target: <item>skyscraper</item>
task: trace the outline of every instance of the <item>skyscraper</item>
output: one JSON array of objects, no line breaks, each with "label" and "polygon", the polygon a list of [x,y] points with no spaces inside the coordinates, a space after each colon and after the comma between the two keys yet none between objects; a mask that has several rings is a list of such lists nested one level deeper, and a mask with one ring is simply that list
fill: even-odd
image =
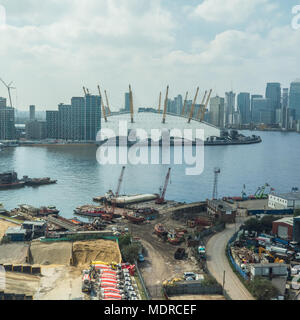
[{"label": "skyscraper", "polygon": [[98,131],[101,129],[101,100],[100,96],[90,95],[86,95],[85,100],[85,139],[83,140],[90,141],[96,141]]},{"label": "skyscraper", "polygon": [[289,108],[295,110],[295,120],[300,120],[300,80],[295,80],[297,81],[292,82],[290,86],[289,101]]},{"label": "skyscraper", "polygon": [[281,123],[282,128],[289,129],[287,128],[288,122],[288,114],[289,96],[289,89],[287,88],[283,88],[282,91],[282,125]]},{"label": "skyscraper", "polygon": [[235,102],[236,94],[231,91],[225,93],[225,122],[226,126],[228,124],[230,125],[234,123]]},{"label": "skyscraper", "polygon": [[250,93],[242,92],[238,94],[237,99],[237,106],[240,114],[241,120],[241,124],[247,124],[251,122],[250,116],[251,118],[250,105]]},{"label": "skyscraper", "polygon": [[30,105],[29,110],[30,108],[30,121],[31,121],[35,120],[35,105]]},{"label": "skyscraper", "polygon": [[265,97],[271,101],[271,109],[273,110],[272,117],[272,123],[275,123],[276,121],[276,111],[277,109],[281,109],[281,87],[280,83],[267,83],[266,92]]},{"label": "skyscraper", "polygon": [[0,106],[0,139],[3,140],[11,140],[15,139],[16,134],[15,129],[15,113],[14,108]]},{"label": "skyscraper", "polygon": [[224,127],[225,109],[225,99],[218,96],[217,96],[210,99],[210,123],[216,126],[217,127],[222,128]]},{"label": "skyscraper", "polygon": [[0,109],[1,107],[4,108],[6,107],[6,98],[0,97]]},{"label": "skyscraper", "polygon": [[252,120],[253,122],[259,124],[259,123],[270,124],[274,123],[274,112],[271,99],[265,98],[255,98],[253,99]]},{"label": "skyscraper", "polygon": [[254,94],[255,95],[251,95],[251,112],[250,110],[251,114],[251,122],[253,122],[253,101],[254,99],[263,98],[263,97],[262,95]]}]

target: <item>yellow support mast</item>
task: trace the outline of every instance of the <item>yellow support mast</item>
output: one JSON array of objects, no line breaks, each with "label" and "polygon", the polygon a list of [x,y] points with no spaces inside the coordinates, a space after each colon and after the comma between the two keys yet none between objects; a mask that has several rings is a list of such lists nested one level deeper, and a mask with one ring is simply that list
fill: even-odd
[{"label": "yellow support mast", "polygon": [[199,87],[197,87],[197,89],[195,97],[191,108],[189,117],[188,122],[189,123],[190,123],[193,116],[195,106],[199,90]]}]

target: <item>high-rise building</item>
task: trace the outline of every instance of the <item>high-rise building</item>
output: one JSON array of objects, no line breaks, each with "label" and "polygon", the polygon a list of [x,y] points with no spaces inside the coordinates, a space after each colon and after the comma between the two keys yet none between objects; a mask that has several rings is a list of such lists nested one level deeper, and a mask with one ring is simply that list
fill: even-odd
[{"label": "high-rise building", "polygon": [[125,111],[131,112],[130,111],[130,94],[131,93],[127,92],[125,94]]},{"label": "high-rise building", "polygon": [[47,138],[54,139],[58,139],[59,137],[59,112],[57,111],[46,111],[46,115],[47,131]]},{"label": "high-rise building", "polygon": [[295,80],[297,81],[292,82],[290,86],[289,101],[289,108],[295,110],[295,120],[299,120],[300,118],[300,80]]},{"label": "high-rise building", "polygon": [[238,110],[240,114],[241,120],[241,124],[249,124],[251,121],[250,102],[250,93],[242,92],[238,94],[237,99],[237,104]]},{"label": "high-rise building", "polygon": [[276,123],[276,111],[277,109],[281,109],[281,87],[280,83],[267,83],[266,92],[265,97],[271,101],[271,109],[273,110],[272,117],[272,123]]},{"label": "high-rise building", "polygon": [[36,120],[35,119],[35,105],[30,105],[29,109],[30,113],[30,121]]},{"label": "high-rise building", "polygon": [[216,126],[216,127],[223,128],[225,123],[225,99],[221,97],[217,96],[210,99],[210,123]]},{"label": "high-rise building", "polygon": [[101,129],[101,100],[100,96],[90,95],[86,95],[85,100],[85,124],[84,122],[85,129],[85,133],[84,140],[89,141],[96,141],[98,131]]},{"label": "high-rise building", "polygon": [[5,107],[1,106],[3,107],[0,107],[0,140],[14,140],[16,136],[15,123],[15,112],[14,108],[4,106]]},{"label": "high-rise building", "polygon": [[33,121],[28,121],[26,124],[26,138],[30,140],[41,140],[46,138],[47,136],[47,122],[45,121],[31,120]]},{"label": "high-rise building", "polygon": [[0,97],[0,108],[5,108],[7,106],[6,103],[6,98]]},{"label": "high-rise building", "polygon": [[253,122],[253,101],[254,99],[263,98],[263,95],[253,94],[255,95],[251,95],[251,112],[250,110],[251,116],[251,122]]},{"label": "high-rise building", "polygon": [[252,104],[253,104],[252,111],[252,122],[259,124],[262,123],[266,124],[270,124],[274,123],[274,111],[272,106],[272,102],[270,99],[264,98],[254,98]]},{"label": "high-rise building", "polygon": [[96,141],[97,134],[101,127],[101,97],[88,94],[84,97],[73,97],[71,100],[71,105],[60,104],[58,107],[58,111],[47,111],[46,115],[47,127],[47,138],[58,139],[86,141]]},{"label": "high-rise building", "polygon": [[283,88],[282,91],[282,122],[281,124],[282,128],[283,128],[287,129],[288,119],[288,114],[289,96],[289,89],[287,88]]},{"label": "high-rise building", "polygon": [[236,94],[231,91],[225,93],[225,125],[232,125],[234,122],[235,102]]}]

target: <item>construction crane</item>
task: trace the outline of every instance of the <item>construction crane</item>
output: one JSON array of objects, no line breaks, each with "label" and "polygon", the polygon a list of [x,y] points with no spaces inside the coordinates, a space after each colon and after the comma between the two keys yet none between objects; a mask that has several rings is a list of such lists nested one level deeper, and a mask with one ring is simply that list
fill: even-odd
[{"label": "construction crane", "polygon": [[123,179],[125,168],[125,166],[123,166],[121,172],[118,182],[117,189],[115,193],[114,195],[113,193],[113,197],[111,203],[112,201],[112,209],[111,214],[109,218],[111,218],[112,220],[115,211],[116,203],[116,199],[118,198],[121,186]]},{"label": "construction crane", "polygon": [[11,91],[9,90],[13,89],[17,89],[15,87],[11,87],[12,82],[13,83],[12,81],[8,84],[5,83],[3,79],[0,78],[0,80],[4,85],[6,88],[7,88],[10,102],[10,107],[13,107],[12,102],[11,95]]},{"label": "construction crane", "polygon": [[100,87],[98,84],[98,89],[100,98],[101,100],[101,104],[103,116],[105,120],[105,122],[107,122],[107,118],[105,108],[103,102],[103,100]]},{"label": "construction crane", "polygon": [[166,176],[164,187],[161,192],[160,195],[160,197],[156,199],[155,203],[158,204],[164,204],[165,202],[165,196],[166,192],[170,177],[171,167],[170,169],[169,167],[168,172]]},{"label": "construction crane", "polygon": [[202,122],[204,120],[205,112],[207,108],[209,101],[209,100],[211,96],[212,90],[211,88],[205,104],[202,109],[202,111],[200,121]]},{"label": "construction crane", "polygon": [[105,89],[105,94],[107,106],[109,113],[109,115],[111,115],[111,111],[110,108],[107,94],[106,90]]},{"label": "construction crane", "polygon": [[167,86],[166,95],[165,99],[164,106],[163,118],[162,123],[165,124],[166,116],[167,108],[168,100],[168,96],[169,86]]},{"label": "construction crane", "polygon": [[186,92],[186,94],[183,107],[182,112],[181,116],[182,115],[183,117],[185,113],[186,103],[187,105],[188,92]]},{"label": "construction crane", "polygon": [[219,175],[221,171],[220,168],[216,168],[218,167],[214,168],[214,179],[213,194],[212,199],[217,199],[218,197],[218,175]]},{"label": "construction crane", "polygon": [[86,97],[87,93],[87,92],[85,87],[83,87],[83,90]]},{"label": "construction crane", "polygon": [[133,119],[134,114],[133,103],[133,97],[131,87],[131,85],[129,85],[129,93],[130,107],[131,119],[131,123],[134,123],[134,117]]},{"label": "construction crane", "polygon": [[119,195],[120,190],[123,179],[125,168],[125,166],[123,166],[121,172],[118,182],[117,191],[116,189],[115,197],[117,198]]},{"label": "construction crane", "polygon": [[188,118],[188,123],[190,123],[193,116],[195,106],[197,98],[199,91],[199,87],[197,87],[197,89],[194,99],[190,112],[189,119]]},{"label": "construction crane", "polygon": [[207,91],[205,91],[205,93],[203,97],[202,101],[200,105],[200,107],[198,111],[196,119],[200,119],[202,109],[204,106],[205,99],[207,94]]},{"label": "construction crane", "polygon": [[159,102],[158,113],[160,113],[161,105],[161,101],[162,95],[161,91],[159,97]]}]

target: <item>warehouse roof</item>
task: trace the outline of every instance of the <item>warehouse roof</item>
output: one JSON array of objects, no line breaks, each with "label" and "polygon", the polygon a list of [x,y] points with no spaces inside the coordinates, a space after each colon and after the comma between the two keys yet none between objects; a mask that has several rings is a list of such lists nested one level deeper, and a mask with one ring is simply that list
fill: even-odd
[{"label": "warehouse roof", "polygon": [[14,228],[16,227],[9,227],[6,231],[5,235],[6,233],[6,235],[17,234],[26,234],[26,230],[22,229],[18,227]]},{"label": "warehouse roof", "polygon": [[294,222],[294,218],[292,217],[285,217],[283,218],[282,218],[273,222],[274,223],[282,223],[289,224],[287,225],[293,226]]},{"label": "warehouse roof", "polygon": [[290,193],[278,194],[274,194],[274,196],[276,196],[286,200],[300,200],[300,192],[288,192]]}]

